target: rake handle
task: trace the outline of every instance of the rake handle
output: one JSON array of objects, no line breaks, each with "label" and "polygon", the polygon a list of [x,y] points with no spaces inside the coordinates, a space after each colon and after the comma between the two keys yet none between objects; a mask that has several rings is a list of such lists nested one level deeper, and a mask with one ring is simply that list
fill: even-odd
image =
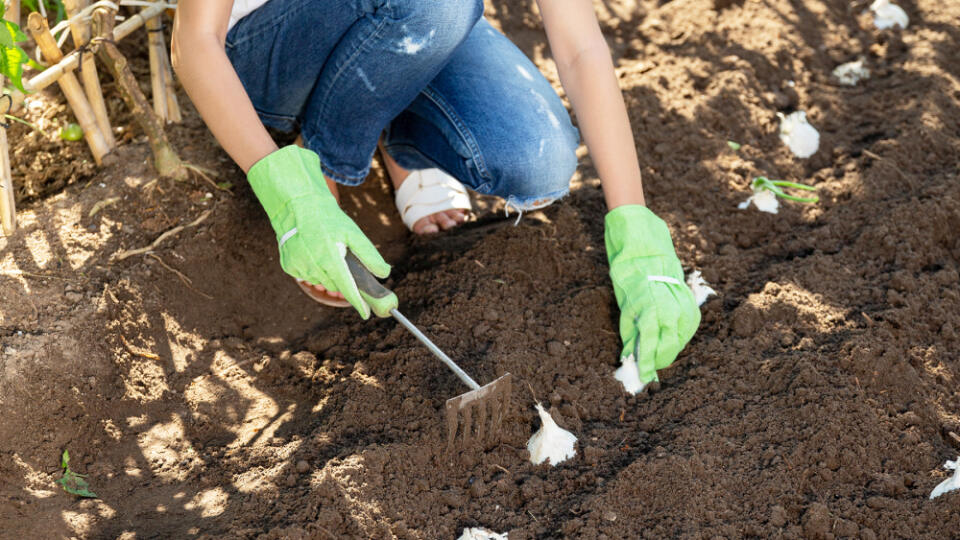
[{"label": "rake handle", "polygon": [[[478,390],[481,386],[462,369],[411,322],[396,309],[391,309],[390,314],[403,326],[407,329],[440,360],[463,382],[473,390]],[[393,292],[383,286],[356,257],[352,252],[348,251],[345,257],[346,263],[360,291],[376,299],[384,298]]]}]

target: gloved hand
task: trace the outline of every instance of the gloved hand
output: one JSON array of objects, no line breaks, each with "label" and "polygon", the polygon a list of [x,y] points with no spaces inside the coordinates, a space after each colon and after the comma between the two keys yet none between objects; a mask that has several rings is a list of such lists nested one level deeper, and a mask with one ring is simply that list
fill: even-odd
[{"label": "gloved hand", "polygon": [[397,299],[394,294],[378,301],[361,294],[344,260],[348,248],[376,277],[384,278],[390,273],[390,267],[362,231],[340,208],[326,184],[317,154],[309,150],[291,145],[271,153],[253,165],[248,172],[249,183],[267,213],[278,240],[282,268],[290,275],[313,284],[320,284],[329,291],[340,292],[365,320],[369,318],[371,309],[380,317],[389,316],[390,309],[397,307]]},{"label": "gloved hand", "polygon": [[658,379],[656,371],[668,367],[691,338],[699,325],[701,315],[693,294],[685,283],[681,265],[676,255],[667,225],[651,211],[642,205],[624,205],[611,210],[605,218],[605,241],[615,295],[621,311],[620,332],[624,345],[621,355],[622,362],[636,361],[640,381],[645,385]]}]

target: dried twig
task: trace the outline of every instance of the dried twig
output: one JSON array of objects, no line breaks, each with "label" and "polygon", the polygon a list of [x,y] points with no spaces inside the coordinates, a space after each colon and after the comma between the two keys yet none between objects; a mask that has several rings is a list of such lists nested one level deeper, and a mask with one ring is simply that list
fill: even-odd
[{"label": "dried twig", "polygon": [[147,253],[147,255],[159,262],[161,266],[162,266],[176,275],[188,288],[207,299],[211,300],[215,299],[213,297],[196,289],[192,285],[192,281],[186,275],[165,263],[160,257],[153,253]]},{"label": "dried twig", "polygon": [[95,203],[89,212],[87,217],[92,217],[96,215],[100,210],[118,202],[122,199],[118,196],[105,199],[99,201]]},{"label": "dried twig", "polygon": [[28,277],[44,279],[56,279],[73,283],[79,283],[79,280],[69,278],[56,275],[40,274],[28,272],[20,270],[5,270],[0,272],[0,276],[19,277]]},{"label": "dried twig", "polygon": [[135,347],[129,343],[123,335],[120,335],[120,339],[124,346],[130,354],[141,357],[153,360],[160,360],[159,356],[155,354]]},{"label": "dried twig", "polygon": [[211,210],[206,210],[195,220],[185,225],[179,225],[163,233],[148,246],[136,249],[118,252],[114,257],[115,261],[120,261],[132,256],[144,254],[152,251],[167,238],[177,234],[186,228],[197,226],[210,216]]},{"label": "dried twig", "polygon": [[230,189],[223,187],[211,178],[218,175],[215,171],[187,162],[182,162],[183,167],[195,173],[208,183],[215,189],[232,193]]},{"label": "dried twig", "polygon": [[536,403],[540,403],[540,402],[537,398],[532,386],[529,382],[530,381],[524,381],[527,385],[535,402]]}]

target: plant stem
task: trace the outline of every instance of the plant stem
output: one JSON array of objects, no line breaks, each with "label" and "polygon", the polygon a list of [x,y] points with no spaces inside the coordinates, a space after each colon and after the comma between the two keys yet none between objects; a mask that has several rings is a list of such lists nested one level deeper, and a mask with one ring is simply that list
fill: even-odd
[{"label": "plant stem", "polygon": [[34,124],[30,122],[15,116],[8,114],[4,114],[4,118],[13,121],[23,124],[31,128],[38,133],[43,134],[43,132]]}]

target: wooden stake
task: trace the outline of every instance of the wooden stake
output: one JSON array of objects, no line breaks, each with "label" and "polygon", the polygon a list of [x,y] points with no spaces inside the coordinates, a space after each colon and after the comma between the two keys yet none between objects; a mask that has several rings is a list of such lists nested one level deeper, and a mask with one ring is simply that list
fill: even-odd
[{"label": "wooden stake", "polygon": [[[110,150],[105,139],[98,126],[94,112],[86,97],[78,80],[72,72],[65,72],[57,82],[58,82],[83,131],[97,165],[101,165],[103,158]],[[28,18],[28,29],[46,59],[53,64],[58,62],[64,57],[49,30],[48,22],[40,13],[33,12]]]},{"label": "wooden stake", "polygon": [[[38,92],[58,81],[64,74],[77,68],[79,64],[79,51],[72,51],[63,57],[60,61],[46,69],[29,80],[23,82],[24,88],[31,92]],[[131,16],[113,30],[113,41],[118,42],[142,26],[146,20],[157,16],[165,10],[165,4],[158,2],[156,6],[152,6],[137,14]],[[22,105],[25,95],[15,88],[12,93],[13,101],[13,106],[12,110],[16,111]]]},{"label": "wooden stake", "polygon": [[164,40],[162,32],[162,24],[158,16],[145,22],[145,27],[148,33],[148,48],[151,73],[152,93],[154,111],[163,122],[169,121],[166,93],[165,71],[161,57],[164,47]]},{"label": "wooden stake", "polygon": [[4,18],[9,21],[13,22],[19,26],[20,24],[20,0],[9,0],[7,8],[5,14]]},{"label": "wooden stake", "polygon": [[[8,142],[5,129],[0,126],[0,227],[4,236],[10,236],[15,232],[17,225],[16,221],[15,202],[15,197],[10,164]],[[0,84],[1,86],[4,78],[0,77]]]},{"label": "wooden stake", "polygon": [[164,67],[168,116],[168,121],[176,123],[182,122],[182,116],[176,92],[175,80],[166,44],[164,42],[164,46],[159,50],[159,55]]},{"label": "wooden stake", "polygon": [[[113,135],[103,95],[93,54],[82,56],[81,73],[84,90],[93,110],[97,124],[106,142],[108,148],[112,149],[116,147],[116,141]],[[71,32],[75,47],[79,49],[87,45],[91,37],[90,25],[89,21],[83,21],[78,19],[71,21]],[[71,19],[81,10],[88,5],[89,0],[63,0],[68,15]]]},{"label": "wooden stake", "polygon": [[[167,139],[162,122],[154,112],[129,67],[127,60],[117,48],[113,41],[101,37],[94,40],[98,57],[109,70],[115,79],[120,93],[138,124],[148,137],[154,159],[154,165],[160,175],[186,181],[188,171]],[[116,35],[113,31],[114,11],[98,7],[94,12],[95,24],[98,36]]]},{"label": "wooden stake", "polygon": [[[15,232],[16,228],[15,196],[10,164],[8,141],[5,128],[0,127],[0,231],[5,236],[10,236]],[[20,0],[9,0],[4,16],[5,19],[20,26]],[[0,88],[3,87],[4,79],[0,76]],[[13,104],[11,99],[11,110]],[[0,117],[0,122],[4,121]]]}]

